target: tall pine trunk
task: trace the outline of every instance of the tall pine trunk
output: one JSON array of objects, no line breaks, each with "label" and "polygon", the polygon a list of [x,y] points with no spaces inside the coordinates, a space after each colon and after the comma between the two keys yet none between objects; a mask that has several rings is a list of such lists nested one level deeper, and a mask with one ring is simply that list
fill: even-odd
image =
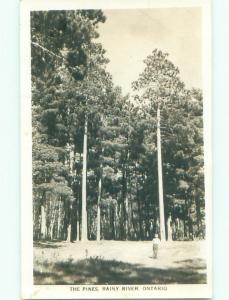
[{"label": "tall pine trunk", "polygon": [[118,213],[118,205],[117,201],[115,205],[114,220],[114,238],[116,241],[117,237],[118,223],[119,218]]},{"label": "tall pine trunk", "polygon": [[133,241],[136,237],[136,231],[134,219],[133,206],[133,201],[130,201],[130,212],[131,228],[131,233],[132,231],[131,235],[131,239],[133,239]]},{"label": "tall pine trunk", "polygon": [[101,214],[100,207],[101,197],[102,181],[102,175],[101,175],[99,180],[98,189],[98,195],[97,212],[97,241],[100,241],[101,229]]},{"label": "tall pine trunk", "polygon": [[81,239],[82,241],[86,241],[88,240],[87,235],[87,194],[86,190],[87,170],[87,137],[88,123],[87,116],[86,114],[85,119],[84,133],[83,148],[83,161],[82,180],[82,218]]},{"label": "tall pine trunk", "polygon": [[67,231],[67,237],[66,241],[69,242],[71,242],[71,224],[72,223],[68,224]]},{"label": "tall pine trunk", "polygon": [[127,153],[127,164],[125,172],[125,239],[128,240],[129,238],[129,231],[130,223],[129,206],[129,188],[128,184],[129,174],[130,176],[129,171],[128,165],[129,163],[129,150]]},{"label": "tall pine trunk", "polygon": [[46,239],[47,232],[46,223],[46,214],[44,205],[41,205],[41,239]]},{"label": "tall pine trunk", "polygon": [[60,233],[61,219],[61,202],[59,199],[58,208],[58,212],[57,227],[57,239],[60,239]]},{"label": "tall pine trunk", "polygon": [[79,204],[78,202],[77,209],[77,217],[76,228],[77,234],[76,241],[79,241],[80,239],[80,229],[79,214]]},{"label": "tall pine trunk", "polygon": [[167,220],[167,239],[168,241],[172,241],[172,229],[171,225],[172,219],[170,214]]},{"label": "tall pine trunk", "polygon": [[161,147],[161,140],[160,121],[160,108],[158,105],[157,114],[157,148],[158,168],[158,181],[159,201],[159,205],[160,225],[160,235],[161,241],[165,241],[166,240],[165,233],[165,228],[164,209],[163,189],[163,185],[162,166]]},{"label": "tall pine trunk", "polygon": [[122,222],[121,226],[122,230],[121,237],[122,239],[127,240],[128,238],[128,203],[127,186],[127,173],[126,168],[127,167],[123,166],[122,177],[122,201],[121,205],[122,213],[122,217],[123,217],[121,222]]},{"label": "tall pine trunk", "polygon": [[77,236],[76,241],[79,241],[79,237],[80,233],[79,231],[80,229],[79,222],[77,219]]},{"label": "tall pine trunk", "polygon": [[[52,217],[49,228],[49,237],[52,242],[53,238],[53,232],[55,220],[55,215],[54,213],[54,217],[53,215]],[[55,211],[53,212],[55,213]]]},{"label": "tall pine trunk", "polygon": [[128,240],[129,230],[129,223],[128,225],[129,219],[129,205],[128,196],[126,192],[125,201],[125,239]]},{"label": "tall pine trunk", "polygon": [[[81,182],[79,182],[79,186],[77,194],[78,195],[77,200],[77,220],[76,224],[77,236],[76,241],[79,241],[80,239],[81,230],[80,217],[80,188]],[[82,156],[82,154],[80,151],[79,155],[80,153],[79,162],[79,163],[81,167],[82,158],[81,160]],[[79,172],[81,172],[80,170]]]},{"label": "tall pine trunk", "polygon": [[198,197],[195,195],[196,211],[197,225],[198,232],[197,234],[199,238],[202,234],[202,225],[201,218],[200,205]]},{"label": "tall pine trunk", "polygon": [[72,206],[70,206],[69,216],[68,218],[67,233],[67,237],[66,241],[69,242],[71,242],[72,238],[71,240],[72,230]]}]

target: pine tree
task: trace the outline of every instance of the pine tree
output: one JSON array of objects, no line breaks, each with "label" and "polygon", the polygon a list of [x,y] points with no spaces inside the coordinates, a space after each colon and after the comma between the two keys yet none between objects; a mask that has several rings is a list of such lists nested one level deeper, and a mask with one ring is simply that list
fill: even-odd
[{"label": "pine tree", "polygon": [[[174,202],[177,195],[180,199],[177,203],[180,208],[180,216],[184,221],[184,230],[188,231],[186,224],[189,218],[188,214],[190,206],[190,199],[191,185],[188,178],[188,169],[191,162],[190,157],[192,150],[195,149],[194,144],[194,139],[195,129],[191,120],[193,102],[190,96],[190,91],[186,90],[184,85],[179,77],[179,70],[167,58],[168,54],[163,53],[155,49],[151,55],[146,58],[145,62],[146,66],[144,71],[140,75],[138,81],[133,83],[134,89],[139,91],[140,106],[147,117],[157,131],[157,141],[155,141],[155,134],[152,138],[152,142],[160,148],[159,140],[162,133],[162,164],[159,156],[158,169],[163,166],[163,175],[165,183],[164,188],[164,195],[165,207],[161,206],[160,211],[160,229],[167,225],[167,237],[171,239],[171,229],[170,225],[174,216]],[[161,233],[161,238],[165,239],[164,228]],[[161,121],[159,125],[159,113]],[[163,220],[166,214],[166,222]],[[201,111],[198,115],[201,116]]]},{"label": "pine tree", "polygon": [[[46,137],[41,141],[42,146],[46,142],[46,150],[55,147],[57,152],[59,148],[65,149],[65,153],[61,153],[55,158],[57,162],[68,167],[70,169],[66,177],[71,176],[72,168],[69,163],[69,154],[66,149],[69,144],[72,148],[72,136],[68,129],[72,127],[70,122],[76,119],[75,113],[78,107],[82,102],[79,91],[77,97],[76,92],[84,85],[80,83],[75,90],[72,86],[84,80],[88,70],[93,61],[88,59],[88,56],[100,59],[99,47],[92,43],[92,39],[98,37],[95,27],[98,22],[104,22],[105,19],[101,11],[49,11],[47,12],[32,12],[31,16],[32,74],[33,91],[32,95],[33,107],[33,111],[39,111],[36,116],[36,125],[33,129]],[[42,173],[42,177],[45,184],[52,183],[54,192],[56,183],[53,172],[52,176],[47,180]],[[65,178],[64,184],[71,190],[69,178]],[[37,148],[34,147],[34,166],[36,163]],[[43,206],[42,207],[42,213],[43,219],[46,218]],[[67,223],[72,222],[69,216],[65,218]],[[77,98],[80,101],[73,104],[73,98]],[[65,206],[68,211],[72,206]],[[94,48],[94,56],[90,53]],[[72,224],[67,224],[68,228]],[[46,160],[43,164],[47,165]],[[69,92],[69,86],[72,93]]]}]

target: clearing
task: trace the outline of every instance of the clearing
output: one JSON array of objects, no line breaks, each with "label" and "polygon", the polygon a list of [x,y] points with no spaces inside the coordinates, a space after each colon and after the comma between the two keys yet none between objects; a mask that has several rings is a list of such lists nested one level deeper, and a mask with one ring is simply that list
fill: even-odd
[{"label": "clearing", "polygon": [[98,242],[94,241],[84,242],[78,242],[73,243],[59,242],[34,242],[34,284],[53,284],[57,285],[70,284],[160,284],[174,284],[178,283],[187,284],[201,284],[206,283],[206,264],[205,260],[206,254],[204,241],[179,241],[167,242],[160,245],[158,259],[153,259],[152,254],[152,242],[146,241],[104,241]]}]

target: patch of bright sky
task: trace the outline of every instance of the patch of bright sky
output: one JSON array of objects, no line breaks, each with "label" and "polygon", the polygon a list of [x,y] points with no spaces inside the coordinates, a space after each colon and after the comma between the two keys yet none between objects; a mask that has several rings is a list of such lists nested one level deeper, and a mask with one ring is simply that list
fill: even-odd
[{"label": "patch of bright sky", "polygon": [[188,88],[194,87],[201,88],[202,84],[202,65],[201,61],[202,49],[201,37],[202,33],[202,13],[200,8],[157,8],[153,9],[140,9],[136,10],[132,9],[124,10],[104,10],[107,19],[104,24],[100,24],[98,29],[100,36],[98,41],[102,43],[104,48],[107,51],[106,56],[111,60],[107,68],[112,75],[115,84],[121,86],[124,93],[131,93],[131,83],[138,78],[138,75],[143,71],[144,67],[143,60],[156,48],[169,53],[169,58],[180,70],[180,76]]}]

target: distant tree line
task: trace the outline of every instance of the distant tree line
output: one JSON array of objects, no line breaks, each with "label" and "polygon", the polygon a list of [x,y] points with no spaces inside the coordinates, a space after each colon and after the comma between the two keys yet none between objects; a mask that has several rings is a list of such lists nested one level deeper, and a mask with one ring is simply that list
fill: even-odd
[{"label": "distant tree line", "polygon": [[[107,59],[102,45],[96,42],[98,25],[105,22],[106,18],[101,10],[78,10],[76,11],[37,11],[31,13],[31,44],[33,159],[33,228],[34,240],[65,240],[69,241],[82,240],[150,240],[160,229],[158,190],[158,141],[157,133],[160,128],[161,144],[164,212],[166,239],[171,240],[187,240],[205,237],[204,163],[203,152],[203,102],[201,89],[188,90],[179,77],[179,70],[168,58],[168,54],[156,49],[144,60],[145,68],[133,85],[132,95],[123,95],[121,89],[113,84],[111,75],[106,71]],[[157,113],[160,108],[160,125]]]}]

